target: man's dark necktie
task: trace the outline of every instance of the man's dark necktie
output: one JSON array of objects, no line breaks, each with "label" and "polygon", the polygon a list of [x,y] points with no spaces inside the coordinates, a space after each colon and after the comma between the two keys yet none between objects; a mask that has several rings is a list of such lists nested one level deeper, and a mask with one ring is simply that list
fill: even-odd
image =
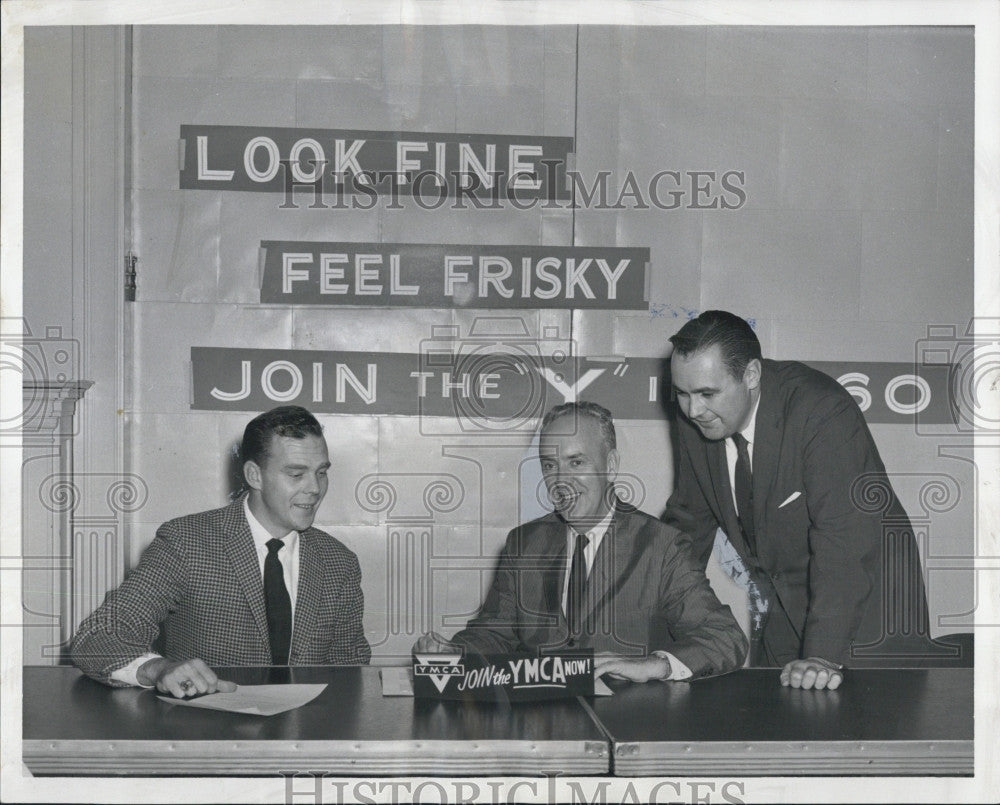
[{"label": "man's dark necktie", "polygon": [[587,579],[587,567],[584,553],[588,543],[588,537],[584,534],[576,534],[574,550],[569,578],[569,584],[567,600],[567,618],[570,634],[575,635],[579,634],[581,630],[584,604],[584,590]]},{"label": "man's dark necktie", "polygon": [[756,545],[754,519],[751,466],[747,441],[741,433],[736,433],[732,437],[737,448],[738,454],[735,470],[735,494],[739,518],[748,549],[752,555],[756,555]]},{"label": "man's dark necktie", "polygon": [[292,611],[290,597],[284,581],[282,565],[278,557],[278,552],[284,545],[283,540],[271,539],[266,543],[268,554],[265,560],[263,577],[266,612],[273,665],[287,665],[291,640],[292,624]]}]

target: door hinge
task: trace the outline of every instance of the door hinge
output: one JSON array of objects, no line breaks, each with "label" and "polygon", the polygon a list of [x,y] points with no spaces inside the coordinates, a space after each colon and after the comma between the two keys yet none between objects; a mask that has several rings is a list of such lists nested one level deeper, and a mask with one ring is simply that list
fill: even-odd
[{"label": "door hinge", "polygon": [[134,302],[136,298],[136,281],[137,275],[136,266],[139,258],[129,250],[124,257],[124,279],[125,301]]}]

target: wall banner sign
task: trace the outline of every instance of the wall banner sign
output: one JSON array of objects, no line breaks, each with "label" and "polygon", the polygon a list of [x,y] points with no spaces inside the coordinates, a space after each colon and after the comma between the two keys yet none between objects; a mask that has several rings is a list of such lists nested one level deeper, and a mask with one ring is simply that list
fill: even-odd
[{"label": "wall banner sign", "polygon": [[310,189],[315,202],[317,194],[354,195],[355,205],[369,210],[379,196],[418,196],[422,199],[464,198],[468,199],[569,200],[566,175],[567,162],[574,147],[573,138],[521,135],[403,132],[273,127],[192,125],[180,126],[181,150],[180,189],[204,189],[285,193],[287,206],[298,206],[290,195],[295,188]]},{"label": "wall banner sign", "polygon": [[650,253],[648,248],[465,245],[361,242],[325,243],[286,241],[262,241],[263,269],[260,302],[316,305],[447,308],[491,308],[649,309],[645,297]]},{"label": "wall banner sign", "polygon": [[[621,420],[662,420],[669,405],[669,363],[659,359],[604,356],[574,357],[571,350],[547,343],[544,355],[533,342],[520,345],[426,339],[414,353],[191,347],[194,410],[263,411],[281,404],[299,404],[316,413],[394,415],[459,418],[470,430],[503,433],[532,431],[549,407],[578,399],[598,402]],[[949,365],[920,366],[904,363],[809,362],[814,367],[838,380],[857,400],[869,422],[930,425],[956,423],[949,395]]]}]

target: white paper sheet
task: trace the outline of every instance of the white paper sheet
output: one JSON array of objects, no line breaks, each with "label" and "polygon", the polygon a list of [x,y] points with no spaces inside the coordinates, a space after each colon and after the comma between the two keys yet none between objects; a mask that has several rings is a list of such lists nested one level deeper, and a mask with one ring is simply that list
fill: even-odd
[{"label": "white paper sheet", "polygon": [[[410,667],[383,667],[380,671],[382,686],[382,693],[384,697],[397,696],[413,697],[413,681]],[[613,696],[613,692],[600,677],[594,680],[594,696]]]},{"label": "white paper sheet", "polygon": [[413,697],[413,681],[409,667],[384,667],[379,670],[382,687],[382,693],[383,697],[402,696]]},{"label": "white paper sheet", "polygon": [[171,697],[159,696],[162,701],[177,705],[234,712],[253,715],[270,716],[300,707],[315,699],[328,686],[325,684],[274,684],[270,685],[249,685],[239,686],[234,692],[221,692],[190,699],[179,699]]}]

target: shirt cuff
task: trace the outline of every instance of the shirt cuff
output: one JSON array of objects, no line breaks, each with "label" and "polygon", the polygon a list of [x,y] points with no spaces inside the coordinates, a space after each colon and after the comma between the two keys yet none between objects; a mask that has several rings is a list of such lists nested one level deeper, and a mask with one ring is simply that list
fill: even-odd
[{"label": "shirt cuff", "polygon": [[669,652],[657,650],[652,654],[668,660],[671,671],[669,675],[664,681],[682,681],[688,679],[693,675],[691,670],[682,662]]},{"label": "shirt cuff", "polygon": [[123,667],[111,672],[110,678],[115,681],[121,682],[128,685],[145,688],[151,688],[155,685],[142,685],[137,678],[137,674],[140,667],[150,660],[162,658],[162,655],[153,652],[149,652],[138,657]]}]

